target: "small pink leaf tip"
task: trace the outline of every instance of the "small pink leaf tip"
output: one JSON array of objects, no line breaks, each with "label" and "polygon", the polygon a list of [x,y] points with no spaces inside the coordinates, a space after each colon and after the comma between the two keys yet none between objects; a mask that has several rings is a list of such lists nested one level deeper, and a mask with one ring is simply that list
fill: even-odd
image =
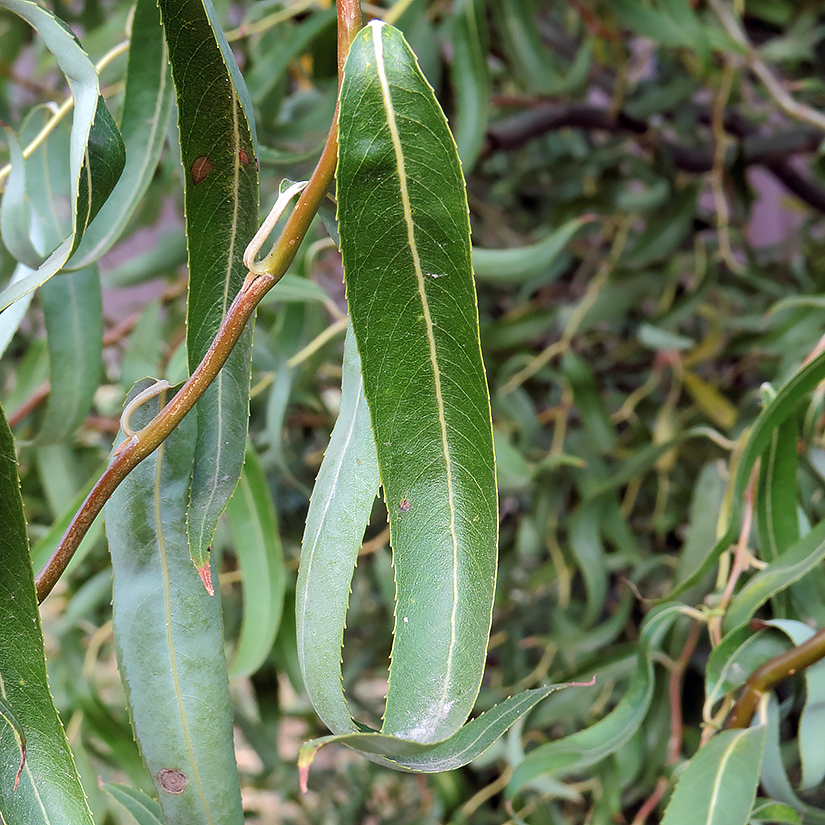
[{"label": "small pink leaf tip", "polygon": [[214,589],[211,576],[211,568],[208,560],[207,563],[201,567],[196,568],[207,592],[210,596],[214,596]]}]

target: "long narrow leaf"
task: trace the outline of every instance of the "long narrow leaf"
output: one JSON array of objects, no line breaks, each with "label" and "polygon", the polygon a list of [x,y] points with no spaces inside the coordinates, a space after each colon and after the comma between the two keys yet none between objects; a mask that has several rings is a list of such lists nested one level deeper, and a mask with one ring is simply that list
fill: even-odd
[{"label": "long narrow leaf", "polygon": [[[192,415],[184,420],[156,452],[129,474],[106,505],[105,517],[114,574],[113,604],[115,640],[120,671],[127,692],[136,736],[169,825],[240,825],[243,820],[239,784],[232,743],[232,719],[223,646],[219,600],[208,597],[191,563],[187,547],[185,517],[197,423]],[[159,411],[158,398],[142,405],[133,415],[133,426],[140,428]]]},{"label": "long narrow leaf", "polygon": [[[18,479],[13,438],[0,409],[0,544],[0,700],[0,811],[8,825],[48,825],[52,823],[71,823],[75,825],[92,825],[92,818],[81,786],[64,731],[52,701],[47,680],[44,649]],[[26,743],[25,762],[21,765],[21,745]],[[10,714],[2,709],[7,707],[15,721],[9,725]]]},{"label": "long narrow leaf", "polygon": [[126,86],[120,130],[126,149],[125,167],[110,197],[92,222],[68,265],[75,269],[90,265],[107,252],[120,237],[131,216],[147,190],[156,169],[165,140],[172,111],[173,89],[169,73],[167,49],[162,34],[157,3],[153,0],[137,0],[132,23]]},{"label": "long narrow leaf", "polygon": [[379,485],[377,458],[370,422],[370,413],[364,396],[360,361],[351,328],[345,343],[340,411],[312,493],[302,545],[301,559],[296,590],[296,616],[298,657],[307,691],[317,713],[335,735],[357,730],[342,691],[341,650],[353,571]]},{"label": "long narrow leaf", "polygon": [[370,407],[390,527],[397,586],[395,633],[383,733],[427,743],[448,739],[467,719],[479,690],[489,633],[496,567],[497,507],[490,407],[480,349],[466,197],[455,145],[437,101],[401,34],[394,28],[373,22],[356,37],[348,57],[340,97],[340,145],[338,170],[339,224],[349,305],[362,365],[366,397]]},{"label": "long narrow leaf", "polygon": [[820,354],[795,372],[780,389],[774,398],[762,411],[748,436],[746,445],[736,469],[730,513],[727,527],[716,543],[698,564],[666,598],[671,599],[693,587],[712,569],[721,555],[733,542],[739,527],[738,520],[745,492],[753,466],[769,445],[775,429],[792,415],[799,401],[825,377],[825,354]]},{"label": "long narrow leaf", "polygon": [[620,703],[604,719],[585,729],[541,746],[530,752],[516,768],[507,788],[507,796],[513,798],[526,784],[539,777],[544,779],[580,771],[596,763],[617,750],[636,732],[647,712],[654,691],[654,675],[652,655],[683,610],[683,605],[662,605],[649,615],[642,626],[637,670]]},{"label": "long narrow leaf", "polygon": [[240,637],[230,671],[231,678],[248,675],[258,669],[268,655],[278,631],[283,607],[286,576],[276,514],[266,477],[251,442],[247,448],[246,458],[240,482],[228,504],[227,509],[235,551],[242,574],[244,607]]},{"label": "long narrow leaf", "polygon": [[693,757],[680,778],[662,821],[662,825],[747,825],[756,794],[766,737],[765,724],[745,730],[732,730],[719,733]]},{"label": "long narrow leaf", "polygon": [[68,81],[74,101],[69,165],[70,169],[72,215],[71,230],[38,269],[6,288],[0,295],[0,311],[37,288],[62,269],[81,241],[86,229],[111,193],[125,165],[125,148],[119,132],[100,94],[96,70],[71,30],[50,12],[30,0],[0,0],[0,5],[19,15],[35,28],[45,45],[53,55]]},{"label": "long narrow leaf", "polygon": [[[258,226],[258,177],[250,111],[244,104],[247,93],[233,56],[215,16],[210,0],[159,0],[177,96],[181,154],[184,169],[186,224],[190,278],[187,315],[187,350],[190,372],[201,361],[245,276],[242,255]],[[208,590],[212,590],[208,551],[219,518],[240,477],[246,444],[250,367],[251,328],[245,332],[216,379],[197,404],[198,429],[188,522],[190,552]]]},{"label": "long narrow leaf", "polygon": [[41,444],[53,443],[69,439],[88,414],[99,384],[102,366],[103,312],[100,280],[97,266],[92,266],[85,269],[67,273],[50,281],[41,288],[41,301],[47,330],[50,366],[50,392],[47,410],[38,438]]}]

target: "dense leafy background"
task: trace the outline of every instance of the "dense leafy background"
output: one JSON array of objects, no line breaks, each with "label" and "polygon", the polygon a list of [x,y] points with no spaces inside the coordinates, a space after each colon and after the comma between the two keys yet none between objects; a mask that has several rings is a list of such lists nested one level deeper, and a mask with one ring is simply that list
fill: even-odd
[{"label": "dense leafy background", "polygon": [[[393,773],[340,748],[319,753],[306,797],[300,798],[295,763],[301,741],[324,733],[300,682],[292,608],[298,553],[308,499],[340,399],[343,294],[341,262],[320,220],[284,283],[273,289],[258,312],[252,357],[251,443],[258,456],[214,539],[230,662],[240,646],[231,690],[237,721],[237,753],[250,823],[501,823],[514,812],[531,823],[660,821],[676,769],[699,748],[703,727],[750,670],[825,620],[821,537],[796,542],[823,518],[823,389],[786,405],[767,432],[750,547],[766,563],[787,553],[797,566],[742,576],[724,628],[664,611],[641,624],[650,604],[690,577],[722,534],[717,517],[749,507],[727,497],[748,430],[764,405],[816,347],[823,332],[825,172],[818,150],[824,131],[783,111],[752,73],[715,12],[730,6],[682,1],[414,0],[399,21],[451,120],[466,169],[474,244],[485,249],[527,247],[516,256],[477,256],[482,345],[493,401],[501,508],[500,568],[491,646],[478,709],[545,682],[598,677],[595,686],[557,693],[470,768],[425,778]],[[133,383],[149,374],[177,381],[185,372],[183,186],[172,128],[157,171],[121,242],[100,261],[106,344],[91,413],[69,440],[38,440],[47,406],[34,404],[49,374],[48,297],[37,297],[0,363],[0,398],[18,439],[22,491],[37,568],[111,448],[122,400]],[[90,535],[60,590],[42,608],[51,685],[97,823],[128,822],[124,810],[96,779],[152,790],[130,730],[112,642],[110,563],[100,529]],[[262,205],[273,203],[281,178],[305,179],[323,143],[335,102],[334,13],[321,1],[216,4],[247,83],[257,126]],[[392,621],[393,578],[383,514],[376,508],[355,578],[345,642],[344,679],[359,719],[380,720]],[[758,750],[767,736],[760,796],[822,807],[822,678],[813,673],[784,685],[766,723],[745,741]],[[825,20],[816,2],[746,2],[742,27],[761,58],[801,102],[824,107]],[[36,129],[39,103],[66,99],[64,77],[28,24],[6,11],[0,13],[0,117],[27,140]],[[130,4],[107,0],[59,1],[53,9],[73,26],[93,62],[123,40]],[[274,499],[286,567],[286,607],[274,646],[258,671],[247,675],[275,631],[283,578],[250,549],[255,524],[276,522],[259,495],[264,477]],[[615,728],[573,759],[537,748],[595,723],[616,705]],[[724,605],[728,556],[679,596],[690,607]],[[100,89],[119,123],[127,58],[121,55],[103,69]],[[740,740],[725,733],[697,766],[715,771]],[[244,616],[244,580],[259,588],[269,579],[271,600],[249,599]],[[746,798],[759,767],[757,759],[736,774]],[[762,821],[781,821],[788,811],[762,802]],[[16,261],[2,250],[0,279],[11,279]],[[734,627],[758,612],[771,627]],[[334,322],[339,333],[304,350]],[[804,821],[824,821],[810,807]]]}]

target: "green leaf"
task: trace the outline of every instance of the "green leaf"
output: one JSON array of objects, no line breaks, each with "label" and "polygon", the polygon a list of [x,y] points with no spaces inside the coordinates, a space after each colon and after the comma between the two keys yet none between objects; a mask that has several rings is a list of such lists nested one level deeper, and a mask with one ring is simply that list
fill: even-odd
[{"label": "green leaf", "polygon": [[26,753],[27,749],[25,733],[17,717],[5,697],[4,689],[0,695],[0,720],[11,728],[17,740],[20,752],[20,762],[19,767],[15,776],[15,781],[13,790],[17,790],[22,773],[26,763]]},{"label": "green leaf", "polygon": [[[181,155],[184,170],[186,225],[188,243],[189,283],[187,318],[187,351],[190,373],[200,363],[246,275],[241,256],[258,227],[258,176],[251,107],[245,105],[248,96],[236,63],[209,0],[159,0],[177,97]],[[208,590],[212,590],[208,551],[219,518],[240,477],[245,451],[248,417],[251,335],[251,323],[211,386],[196,404],[198,428],[188,521],[188,534],[191,556]]]},{"label": "green leaf", "polygon": [[567,222],[538,242],[522,247],[507,249],[485,249],[477,247],[473,248],[473,268],[477,280],[486,282],[506,284],[522,283],[549,270],[560,253],[581,227],[588,222],[585,218],[576,218]]},{"label": "green leaf", "polygon": [[35,269],[42,263],[43,257],[34,247],[31,238],[31,208],[26,199],[26,166],[21,147],[16,135],[9,127],[4,126],[9,149],[11,169],[0,204],[0,230],[2,234],[3,243],[14,258],[31,269]]},{"label": "green leaf", "polygon": [[770,800],[758,799],[753,809],[750,822],[754,825],[802,825],[802,822],[797,812],[790,806]]},{"label": "green leaf", "polygon": [[50,393],[45,417],[37,439],[40,444],[47,444],[68,440],[90,411],[99,382],[102,367],[103,311],[99,274],[96,265],[84,269],[67,273],[50,281],[41,288],[41,300],[47,332],[50,368]]},{"label": "green leaf", "polygon": [[797,511],[798,428],[795,421],[788,419],[774,430],[768,447],[760,462],[760,471],[757,513],[762,552],[766,561],[774,561],[800,538],[799,523]]},{"label": "green leaf", "polygon": [[756,610],[770,598],[801,578],[820,563],[825,556],[825,520],[816,525],[809,533],[790,548],[776,561],[770,564],[755,575],[733,599],[724,618],[724,629],[731,629],[749,620]]},{"label": "green leaf", "polygon": [[496,570],[497,507],[490,407],[480,349],[471,259],[467,202],[455,145],[437,101],[400,32],[374,21],[356,37],[346,64],[340,98],[340,143],[338,173],[338,213],[348,301],[362,365],[366,398],[370,408],[389,519],[396,577],[396,623],[383,732],[429,744],[451,736],[468,717],[479,689],[489,632]]},{"label": "green leaf", "polygon": [[[737,466],[733,484],[733,493],[727,526],[723,533],[701,561],[667,597],[673,598],[697,584],[713,568],[721,554],[726,551],[735,540],[739,527],[738,521],[744,496],[754,464],[769,446],[774,430],[793,414],[800,400],[825,377],[825,354],[821,354],[799,368],[786,382],[762,411],[751,429],[740,460]],[[728,627],[733,627],[742,622],[729,621]]]},{"label": "green leaf", "polygon": [[38,268],[0,293],[0,310],[36,289],[62,269],[79,244],[87,227],[111,193],[125,165],[125,148],[118,130],[100,94],[96,70],[70,29],[54,15],[30,0],[0,0],[0,6],[9,9],[24,19],[37,31],[45,46],[54,56],[70,87],[74,102],[69,164],[70,171],[72,216],[70,233]]},{"label": "green leaf", "polygon": [[317,713],[335,735],[358,730],[351,717],[342,689],[341,652],[352,577],[364,533],[379,486],[377,456],[370,423],[370,412],[364,395],[360,360],[351,327],[345,342],[340,410],[313,489],[306,521],[296,591],[296,615],[298,659],[307,691]]},{"label": "green leaf", "polygon": [[126,161],[121,175],[109,198],[90,225],[80,245],[68,264],[73,268],[82,268],[96,261],[112,247],[122,234],[153,178],[167,134],[172,110],[173,96],[169,73],[167,51],[160,26],[159,10],[155,0],[137,0],[132,21],[126,86],[120,130],[126,150]]},{"label": "green leaf", "polygon": [[744,684],[751,673],[770,659],[788,650],[788,643],[777,633],[765,631],[754,632],[746,623],[726,634],[722,641],[711,652],[706,669],[705,678],[705,696],[704,715],[711,716],[717,703],[727,694]]},{"label": "green leaf", "polygon": [[[799,784],[799,790],[809,790],[819,785],[825,777],[825,749],[821,748],[825,732],[825,662],[820,661],[805,669],[804,674],[806,696],[798,727],[798,740],[802,769],[802,778]],[[787,635],[795,647],[801,645],[814,635],[814,630],[800,621],[780,620],[766,622],[771,626],[777,628]]]},{"label": "green leaf", "polygon": [[440,743],[425,744],[376,733],[356,733],[325,737],[306,743],[301,749],[299,760],[303,786],[305,787],[309,766],[320,748],[328,744],[344,744],[379,763],[404,771],[435,773],[457,769],[479,757],[511,727],[515,721],[531,710],[539,702],[555,691],[574,685],[562,684],[526,691],[497,705],[466,724],[450,738]]},{"label": "green leaf", "polygon": [[780,712],[776,696],[772,693],[768,696],[767,711],[767,735],[764,750],[764,757],[760,780],[764,791],[774,799],[787,804],[802,814],[805,825],[823,825],[825,821],[825,811],[807,804],[797,797],[787,777],[780,748]]},{"label": "green leaf", "polygon": [[530,752],[515,769],[507,788],[507,798],[512,798],[526,785],[539,777],[543,779],[575,773],[595,764],[616,751],[632,737],[642,723],[653,695],[654,685],[653,654],[668,631],[683,612],[684,606],[671,604],[655,608],[646,618],[641,629],[637,670],[620,703],[603,719],[588,728],[541,746]]},{"label": "green leaf", "polygon": [[159,803],[139,790],[117,783],[106,783],[102,787],[133,816],[139,825],[163,825],[162,811]]},{"label": "green leaf", "polygon": [[453,6],[452,23],[452,41],[454,49],[452,76],[456,94],[456,108],[457,124],[454,129],[455,138],[459,155],[465,174],[469,173],[477,160],[485,140],[490,114],[490,81],[487,66],[488,41],[484,10],[484,0],[461,0]]},{"label": "green leaf", "polygon": [[754,802],[765,745],[766,728],[764,724],[749,729],[724,731],[716,735],[693,757],[680,777],[662,821],[662,825],[747,825]]},{"label": "green leaf", "polygon": [[249,675],[258,669],[269,653],[280,625],[284,599],[285,571],[276,515],[268,483],[254,448],[250,442],[247,448],[245,463],[239,484],[226,506],[234,548],[242,574],[244,607],[240,637],[230,671],[231,678]]},{"label": "green leaf", "polygon": [[[221,629],[220,600],[209,597],[192,565],[187,548],[185,516],[196,435],[196,420],[190,414],[158,449],[130,473],[105,506],[105,518],[114,574],[113,619],[119,670],[127,693],[134,728],[142,755],[156,788],[168,825],[240,825],[243,821],[239,784],[232,743],[232,719]],[[166,392],[139,407],[131,418],[137,430],[155,416]],[[132,397],[146,386],[145,381],[134,388]]]},{"label": "green leaf", "polygon": [[[0,658],[0,715],[3,721],[0,725],[0,809],[7,825],[65,822],[80,825],[92,825],[92,820],[63,729],[50,695],[46,673],[44,647],[29,555],[13,438],[0,409],[0,523],[3,527],[0,537]],[[21,747],[25,740],[26,758],[21,770]]]}]

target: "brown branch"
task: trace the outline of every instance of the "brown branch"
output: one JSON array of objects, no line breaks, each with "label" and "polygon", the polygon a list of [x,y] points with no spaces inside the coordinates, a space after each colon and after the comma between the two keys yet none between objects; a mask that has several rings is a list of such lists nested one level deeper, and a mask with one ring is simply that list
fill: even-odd
[{"label": "brown branch", "polygon": [[749,726],[763,696],[781,681],[800,672],[825,658],[825,629],[818,632],[805,642],[775,657],[757,669],[748,679],[726,722],[726,728],[730,729],[745,728]]},{"label": "brown branch", "polygon": [[[670,159],[677,169],[695,174],[709,173],[715,164],[712,150],[672,142],[647,123],[624,112],[612,113],[608,108],[579,103],[563,104],[545,103],[490,125],[484,153],[517,150],[534,138],[564,128],[576,128],[588,131],[598,130],[626,134]],[[773,174],[790,192],[818,211],[825,212],[825,191],[793,168],[787,160],[791,156],[816,151],[821,141],[821,133],[814,129],[799,129],[784,131],[771,135],[756,134],[756,127],[736,113],[727,113],[724,122],[726,131],[739,138],[738,146],[725,158],[728,165],[738,156],[745,165],[761,165]]]},{"label": "brown branch", "polygon": [[13,429],[48,398],[50,391],[50,383],[47,381],[42,384],[22,403],[20,407],[8,416],[8,426]]},{"label": "brown branch", "polygon": [[[294,258],[323,198],[333,179],[337,160],[337,108],[327,140],[317,165],[311,177],[276,244],[268,272],[261,274],[250,273],[231,305],[216,336],[200,364],[175,396],[146,427],[121,444],[109,465],[73,518],[54,554],[36,578],[37,601],[42,602],[58,581],[82,539],[110,496],[132,469],[145,459],[164,441],[190,410],[215,378],[236,344],[259,302],[270,288],[278,282]],[[360,4],[355,0],[338,0],[338,55],[339,81],[350,45],[361,26]]]}]

